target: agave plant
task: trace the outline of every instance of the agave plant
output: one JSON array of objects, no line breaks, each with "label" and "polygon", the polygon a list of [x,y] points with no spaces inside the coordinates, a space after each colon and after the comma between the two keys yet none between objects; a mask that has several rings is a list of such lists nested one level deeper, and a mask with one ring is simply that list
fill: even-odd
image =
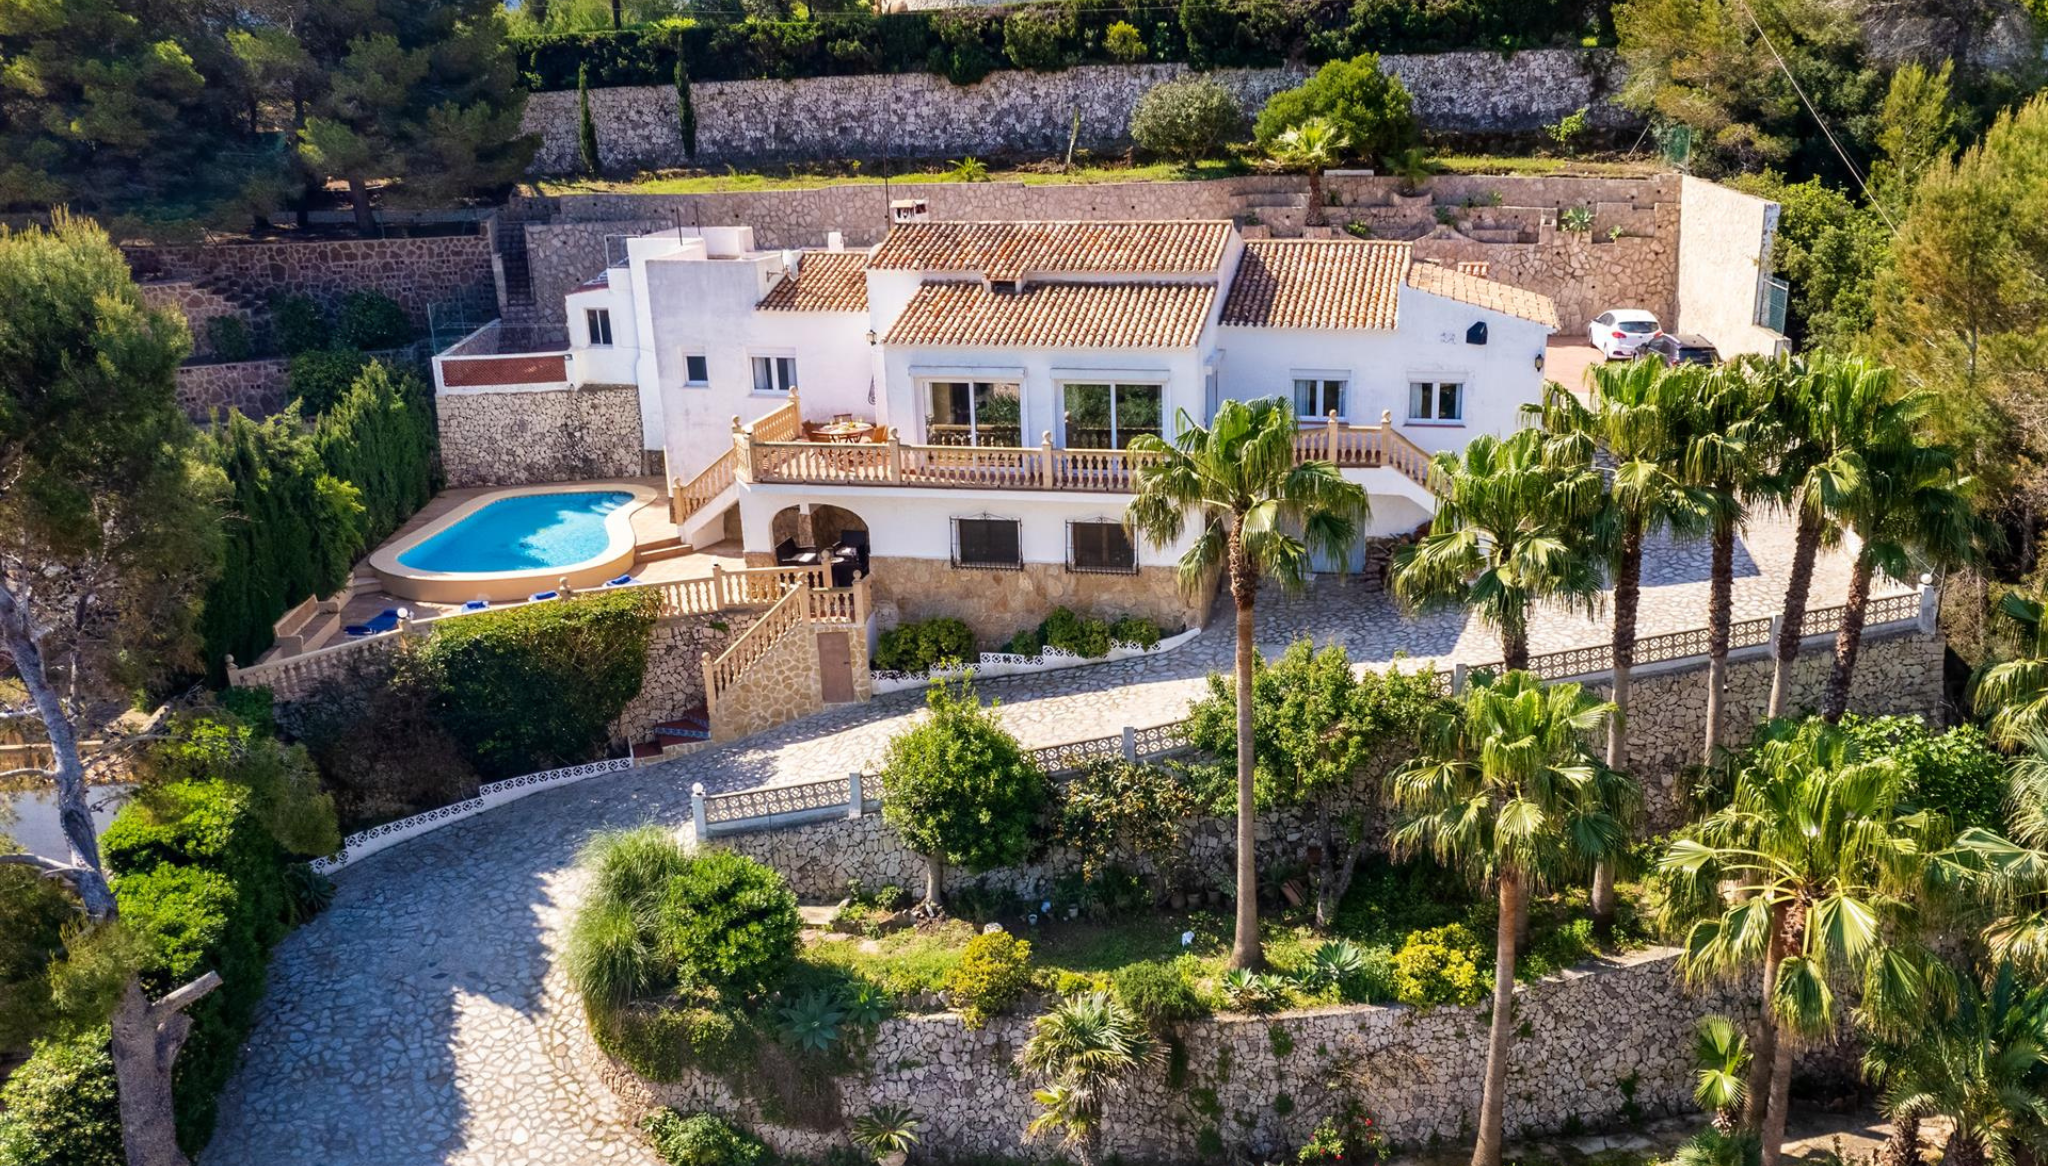
[{"label": "agave plant", "polygon": [[1273,975],[1251,972],[1245,969],[1232,969],[1225,972],[1220,982],[1221,991],[1232,1008],[1247,1012],[1265,1012],[1277,1007],[1285,997],[1287,985],[1285,980]]},{"label": "agave plant", "polygon": [[1364,952],[1348,940],[1335,940],[1320,945],[1312,954],[1309,961],[1297,975],[1297,981],[1312,992],[1341,985],[1364,974],[1366,967]]},{"label": "agave plant", "polygon": [[804,993],[780,1009],[783,1030],[790,1044],[799,1049],[819,1052],[828,1051],[839,1039],[841,1026],[847,1018],[838,993],[824,989],[815,989]]},{"label": "agave plant", "polygon": [[882,1105],[853,1120],[851,1135],[855,1143],[877,1158],[907,1154],[917,1143],[922,1123],[908,1106]]},{"label": "agave plant", "polygon": [[879,986],[867,981],[857,981],[844,986],[839,993],[839,1001],[848,1022],[856,1026],[866,1028],[879,1024],[892,1010],[890,998]]}]

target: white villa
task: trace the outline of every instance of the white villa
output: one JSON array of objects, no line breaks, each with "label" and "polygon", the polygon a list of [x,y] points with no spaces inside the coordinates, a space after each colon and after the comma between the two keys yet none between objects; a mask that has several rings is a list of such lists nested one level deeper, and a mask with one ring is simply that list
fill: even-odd
[{"label": "white villa", "polygon": [[1201,622],[1207,602],[1181,595],[1172,573],[1183,546],[1132,545],[1119,521],[1130,498],[1133,436],[1171,431],[1180,415],[1206,421],[1221,400],[1288,396],[1302,419],[1302,455],[1330,458],[1371,494],[1374,537],[1404,535],[1430,518],[1426,455],[1517,426],[1519,409],[1541,398],[1545,339],[1558,328],[1551,300],[1470,272],[1414,260],[1407,242],[1244,239],[1229,220],[1098,222],[898,222],[878,247],[758,250],[749,227],[680,228],[626,239],[623,260],[566,296],[570,349],[556,357],[437,357],[440,394],[637,387],[642,441],[666,463],[678,535],[692,545],[739,539],[749,563],[767,565],[835,544],[858,547],[875,595],[908,619],[955,614],[990,641],[1036,623],[1053,605],[1150,616],[1169,626]]}]

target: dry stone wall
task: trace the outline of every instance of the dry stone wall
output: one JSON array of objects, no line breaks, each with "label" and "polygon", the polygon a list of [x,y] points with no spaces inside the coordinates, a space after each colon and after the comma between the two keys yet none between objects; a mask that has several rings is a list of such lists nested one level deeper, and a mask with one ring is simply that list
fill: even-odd
[{"label": "dry stone wall", "polygon": [[[1349,1098],[1364,1102],[1387,1137],[1406,1145],[1469,1137],[1479,1104],[1487,1042],[1487,1005],[1419,1010],[1402,1006],[1331,1007],[1267,1017],[1223,1016],[1184,1025],[1185,1080],[1172,1085],[1163,1059],[1139,1072],[1108,1108],[1101,1154],[1155,1162],[1207,1161],[1199,1139],[1211,1130],[1260,1161],[1293,1149]],[[1568,1122],[1599,1129],[1624,1124],[1631,1113],[1649,1116],[1690,1111],[1693,1085],[1692,1034],[1698,1017],[1718,1011],[1746,1021],[1751,1010],[1733,992],[1690,992],[1676,971],[1676,952],[1661,949],[1628,955],[1518,987],[1504,1120],[1509,1136],[1553,1133]],[[883,1105],[907,1105],[924,1124],[920,1142],[927,1152],[1009,1154],[1026,1152],[1025,1127],[1040,1111],[1031,1094],[1037,1083],[1015,1071],[1014,1057],[1029,1035],[1029,1017],[1004,1017],[971,1031],[951,1013],[884,1020],[865,1059],[871,1071],[835,1079],[838,1110],[849,1119]],[[781,1152],[815,1154],[844,1143],[844,1134],[763,1123],[758,1105],[717,1079],[693,1072],[673,1084],[645,1083],[585,1044],[584,1051],[611,1086],[631,1103],[713,1111],[749,1123]]]},{"label": "dry stone wall", "polygon": [[1203,624],[1214,588],[1205,589],[1192,599],[1179,588],[1173,567],[1143,567],[1134,575],[1073,573],[1060,564],[1025,563],[1021,570],[996,573],[957,569],[947,560],[876,557],[872,582],[877,603],[891,605],[904,623],[945,616],[964,620],[981,644],[993,650],[1018,632],[1035,627],[1057,606],[1108,619],[1132,614],[1149,619],[1169,633]]},{"label": "dry stone wall", "polygon": [[787,629],[779,641],[742,673],[730,687],[719,694],[711,715],[714,738],[722,741],[740,738],[821,710],[823,706],[818,652],[814,635],[806,624]]},{"label": "dry stone wall", "polygon": [[[683,155],[672,88],[652,86],[592,90],[589,97],[602,165],[608,171],[749,161],[867,157],[930,158],[1064,152],[1077,113],[1080,147],[1105,150],[1127,145],[1130,113],[1146,90],[1191,71],[1183,64],[1081,66],[1058,72],[1002,71],[970,86],[956,86],[938,74],[918,73],[699,83],[691,88],[698,119],[697,153],[693,161]],[[1532,131],[1587,106],[1596,125],[1619,125],[1628,116],[1608,100],[1620,76],[1611,52],[1551,49],[1515,53],[1464,52],[1383,56],[1384,66],[1409,88],[1419,122],[1436,131],[1491,133]],[[569,173],[579,168],[578,95],[573,91],[534,93],[527,102],[522,129],[543,139],[533,164],[534,173]],[[1237,96],[1249,119],[1276,92],[1300,84],[1308,70],[1288,68],[1219,70],[1209,75]]]},{"label": "dry stone wall", "polygon": [[155,308],[176,312],[185,319],[192,341],[192,359],[209,359],[217,356],[212,346],[209,325],[210,320],[225,317],[239,318],[249,330],[252,343],[260,342],[263,322],[255,311],[231,301],[214,290],[187,280],[163,280],[139,284],[138,288],[145,302]]},{"label": "dry stone wall", "polygon": [[283,409],[289,394],[289,360],[275,358],[222,364],[187,364],[176,369],[176,394],[179,405],[192,418],[203,422],[215,412],[234,408],[252,418],[264,418]]},{"label": "dry stone wall", "polygon": [[490,393],[443,393],[437,399],[441,454],[448,487],[515,485],[640,475],[643,444],[638,388],[631,386],[587,386],[575,389]]},{"label": "dry stone wall", "polygon": [[459,236],[130,247],[124,250],[138,279],[191,282],[217,281],[259,301],[291,293],[307,295],[332,308],[348,292],[360,290],[380,292],[403,305],[416,326],[426,326],[429,306],[461,301],[479,305],[494,298],[495,280],[488,241],[481,233]]},{"label": "dry stone wall", "polygon": [[706,652],[715,657],[759,617],[759,612],[740,610],[672,617],[659,620],[651,636],[641,692],[628,705],[611,727],[615,747],[648,740],[655,724],[672,719],[705,703],[702,658]]}]

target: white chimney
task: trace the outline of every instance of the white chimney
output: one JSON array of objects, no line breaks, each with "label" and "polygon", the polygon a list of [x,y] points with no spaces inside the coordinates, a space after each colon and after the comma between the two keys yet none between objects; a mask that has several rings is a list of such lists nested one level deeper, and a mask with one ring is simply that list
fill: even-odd
[{"label": "white chimney", "polygon": [[838,230],[832,230],[827,232],[826,243],[827,249],[831,251],[841,251],[845,249],[843,233]]}]

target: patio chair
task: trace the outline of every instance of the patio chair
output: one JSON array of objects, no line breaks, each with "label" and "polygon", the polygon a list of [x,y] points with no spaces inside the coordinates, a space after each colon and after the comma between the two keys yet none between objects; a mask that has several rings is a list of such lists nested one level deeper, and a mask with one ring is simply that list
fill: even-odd
[{"label": "patio chair", "polygon": [[606,581],[601,586],[607,588],[626,586],[635,582],[635,577],[629,573]]},{"label": "patio chair", "polygon": [[388,608],[361,624],[349,625],[343,629],[344,634],[352,638],[360,638],[390,632],[398,626],[402,613],[399,608]]},{"label": "patio chair", "polygon": [[464,603],[460,609],[464,612],[474,612],[487,610],[491,605],[487,598],[480,597]]},{"label": "patio chair", "polygon": [[869,572],[870,536],[867,530],[841,530],[838,543],[843,547],[849,548],[857,552],[860,571],[865,575]]}]

